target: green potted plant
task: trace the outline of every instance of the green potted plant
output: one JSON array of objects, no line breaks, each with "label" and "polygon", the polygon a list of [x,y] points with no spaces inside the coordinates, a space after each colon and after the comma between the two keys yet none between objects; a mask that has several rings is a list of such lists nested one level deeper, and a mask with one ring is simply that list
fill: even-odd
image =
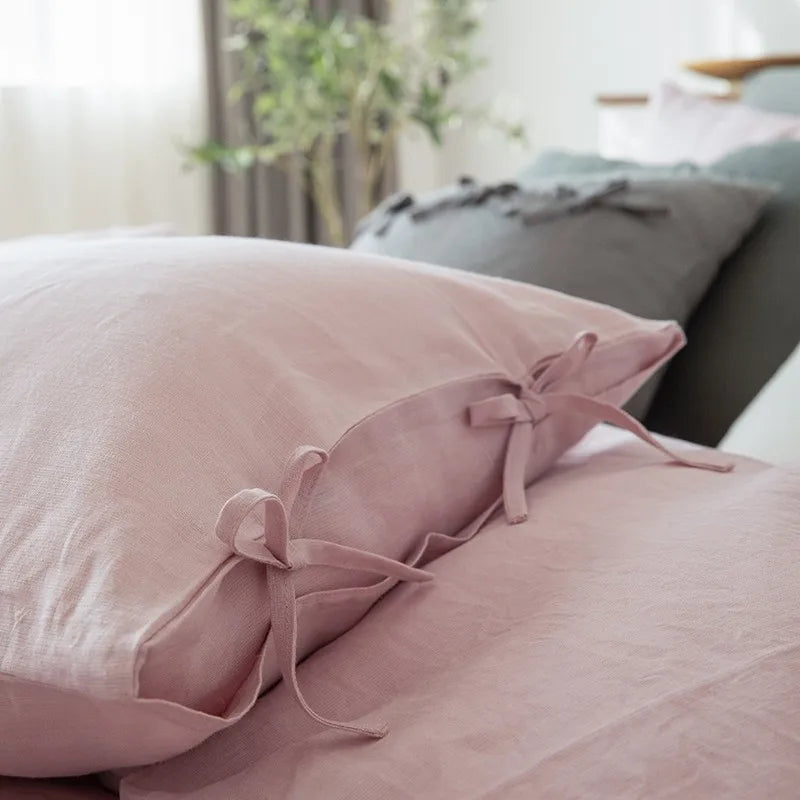
[{"label": "green potted plant", "polygon": [[332,244],[345,245],[348,237],[336,177],[337,145],[343,135],[351,137],[356,154],[357,214],[363,216],[380,200],[381,179],[400,133],[408,127],[421,127],[436,145],[442,145],[444,131],[467,118],[497,126],[509,137],[522,138],[522,128],[490,119],[485,109],[470,107],[456,99],[453,89],[484,64],[472,54],[473,41],[480,24],[474,0],[418,0],[409,34],[402,34],[390,19],[383,21],[357,14],[336,13],[322,16],[312,10],[309,0],[229,0],[227,7],[235,32],[224,44],[236,54],[237,78],[231,90],[231,102],[246,102],[250,120],[250,140],[235,148],[212,140],[190,150],[195,162],[220,165],[229,170],[247,169],[257,162],[287,167],[299,157],[304,164],[308,190],[322,216]]}]

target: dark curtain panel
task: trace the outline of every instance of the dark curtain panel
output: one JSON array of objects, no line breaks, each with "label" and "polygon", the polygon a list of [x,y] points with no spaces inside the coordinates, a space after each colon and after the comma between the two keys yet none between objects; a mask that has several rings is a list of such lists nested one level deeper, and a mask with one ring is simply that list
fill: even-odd
[{"label": "dark curtain panel", "polygon": [[[259,165],[244,173],[232,174],[214,166],[212,181],[213,225],[215,234],[254,236],[326,244],[326,229],[305,191],[305,174],[299,161],[289,172],[277,168]],[[228,91],[235,77],[235,58],[222,50],[222,42],[230,33],[230,24],[226,14],[226,0],[202,0],[204,16],[210,138],[229,144],[242,143],[247,140],[248,120],[244,104],[231,105],[228,100]],[[354,208],[355,190],[352,165],[355,155],[351,144],[345,136],[339,146],[338,170],[340,191],[348,230],[352,232],[356,222]],[[313,0],[314,7],[320,14],[329,14],[336,10],[362,14],[376,18],[386,13],[385,0]],[[394,166],[390,165],[383,178],[386,194],[394,188]]]}]

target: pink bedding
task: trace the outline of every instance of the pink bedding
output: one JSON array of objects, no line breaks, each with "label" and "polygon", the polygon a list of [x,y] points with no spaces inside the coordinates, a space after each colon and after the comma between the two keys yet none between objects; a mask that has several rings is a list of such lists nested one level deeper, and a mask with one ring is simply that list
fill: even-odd
[{"label": "pink bedding", "polygon": [[[0,726],[15,733],[0,739],[0,773],[33,777],[71,775],[162,761],[238,722],[265,688],[285,677],[309,715],[294,664],[353,625],[399,580],[429,580],[421,565],[460,543],[452,535],[503,494],[509,516],[525,515],[524,486],[545,471],[599,419],[618,418],[617,409],[685,340],[675,323],[638,319],[615,309],[536,287],[464,272],[323,248],[251,238],[139,239],[0,246]],[[384,728],[360,726],[351,733],[381,736]]]},{"label": "pink bedding", "polygon": [[567,455],[552,474],[528,489],[529,521],[509,527],[501,514],[472,541],[429,565],[436,578],[431,584],[398,586],[354,629],[304,662],[298,671],[310,702],[328,716],[391,719],[392,731],[384,740],[364,742],[318,726],[302,713],[282,684],[264,697],[242,721],[187,754],[128,776],[120,788],[123,800],[373,799],[654,798],[797,798],[800,773],[800,473],[739,459],[735,473],[722,474],[677,468],[626,433],[601,427]]}]

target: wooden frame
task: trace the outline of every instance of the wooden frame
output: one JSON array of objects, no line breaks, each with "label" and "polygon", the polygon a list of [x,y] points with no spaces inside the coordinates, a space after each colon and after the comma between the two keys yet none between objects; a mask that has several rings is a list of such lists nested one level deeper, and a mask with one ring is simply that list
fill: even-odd
[{"label": "wooden frame", "polygon": [[[731,85],[730,91],[723,94],[708,94],[703,96],[713,99],[724,101],[734,101],[738,99],[740,82],[762,70],[775,67],[788,66],[800,66],[800,54],[786,54],[747,59],[735,59],[686,62],[683,66],[687,70],[710,77],[728,81]],[[602,107],[617,106],[643,106],[650,100],[647,94],[600,94],[595,97],[596,104]]]}]

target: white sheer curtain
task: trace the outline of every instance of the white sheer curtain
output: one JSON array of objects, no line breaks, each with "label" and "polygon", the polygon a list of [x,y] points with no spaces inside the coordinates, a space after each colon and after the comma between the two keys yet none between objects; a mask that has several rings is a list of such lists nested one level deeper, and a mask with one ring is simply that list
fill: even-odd
[{"label": "white sheer curtain", "polygon": [[202,24],[199,0],[0,0],[0,238],[27,234],[167,222],[183,234],[208,231],[208,176],[204,170],[185,172],[179,144],[197,142],[206,135]]}]

